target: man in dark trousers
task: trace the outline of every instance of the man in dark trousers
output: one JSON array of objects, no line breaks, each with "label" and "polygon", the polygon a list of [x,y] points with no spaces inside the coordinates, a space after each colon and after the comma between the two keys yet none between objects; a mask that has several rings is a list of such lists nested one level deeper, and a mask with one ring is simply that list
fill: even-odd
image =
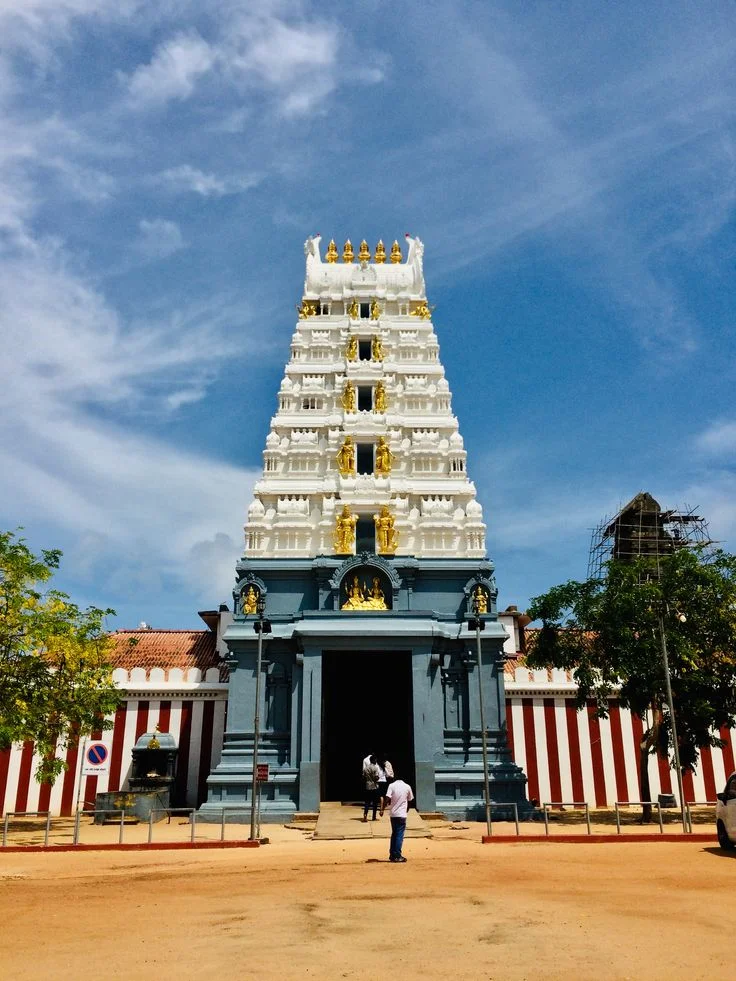
[{"label": "man in dark trousers", "polygon": [[393,863],[402,863],[408,861],[402,854],[402,848],[406,825],[408,804],[413,801],[414,797],[411,787],[399,778],[395,778],[387,789],[385,798],[389,808],[392,832],[390,842],[389,861]]}]

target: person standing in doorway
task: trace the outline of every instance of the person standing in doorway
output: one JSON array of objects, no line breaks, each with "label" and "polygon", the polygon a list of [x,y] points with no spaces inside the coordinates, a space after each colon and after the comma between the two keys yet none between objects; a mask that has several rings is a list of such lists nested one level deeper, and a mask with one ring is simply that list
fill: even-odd
[{"label": "person standing in doorway", "polygon": [[379,786],[380,808],[380,816],[383,817],[385,806],[385,796],[389,784],[394,778],[394,773],[391,762],[386,759],[384,754],[377,756],[377,763],[379,770]]},{"label": "person standing in doorway", "polygon": [[379,785],[380,773],[375,755],[371,755],[363,762],[363,777],[365,788],[364,807],[363,822],[367,821],[368,812],[372,807],[372,820],[376,820],[377,816],[379,793]]},{"label": "person standing in doorway", "polygon": [[402,863],[408,861],[402,854],[402,849],[406,826],[408,805],[415,799],[411,787],[400,778],[396,778],[390,784],[386,792],[386,800],[390,808],[391,834],[389,853],[389,861],[393,863]]}]

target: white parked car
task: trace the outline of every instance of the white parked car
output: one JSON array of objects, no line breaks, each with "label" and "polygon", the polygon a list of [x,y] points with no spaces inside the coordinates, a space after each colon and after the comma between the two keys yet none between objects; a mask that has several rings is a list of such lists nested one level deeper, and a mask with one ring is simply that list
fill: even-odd
[{"label": "white parked car", "polygon": [[736,846],[736,771],[728,779],[724,792],[717,795],[716,817],[718,841],[721,848],[732,849]]}]

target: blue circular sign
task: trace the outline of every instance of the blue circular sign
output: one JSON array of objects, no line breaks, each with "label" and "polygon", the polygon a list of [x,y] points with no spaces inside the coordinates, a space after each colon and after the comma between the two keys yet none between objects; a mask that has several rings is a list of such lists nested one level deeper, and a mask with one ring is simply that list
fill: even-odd
[{"label": "blue circular sign", "polygon": [[98,766],[104,764],[108,756],[108,747],[103,743],[93,743],[87,748],[86,755],[87,761],[89,765]]}]

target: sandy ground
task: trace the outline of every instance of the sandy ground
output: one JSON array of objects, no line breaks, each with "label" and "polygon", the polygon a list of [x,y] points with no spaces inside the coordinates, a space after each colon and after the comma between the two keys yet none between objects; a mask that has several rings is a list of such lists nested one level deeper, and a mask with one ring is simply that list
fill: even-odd
[{"label": "sandy ground", "polygon": [[405,842],[406,865],[386,863],[386,842],[381,840],[315,841],[299,830],[277,829],[270,845],[251,850],[0,854],[0,905],[3,927],[0,949],[0,977],[11,979],[202,979],[378,978],[390,974],[408,978],[516,979],[521,978],[734,978],[733,925],[736,918],[736,866],[731,855],[703,843],[630,843],[570,845],[546,841],[488,845],[450,834]]}]

